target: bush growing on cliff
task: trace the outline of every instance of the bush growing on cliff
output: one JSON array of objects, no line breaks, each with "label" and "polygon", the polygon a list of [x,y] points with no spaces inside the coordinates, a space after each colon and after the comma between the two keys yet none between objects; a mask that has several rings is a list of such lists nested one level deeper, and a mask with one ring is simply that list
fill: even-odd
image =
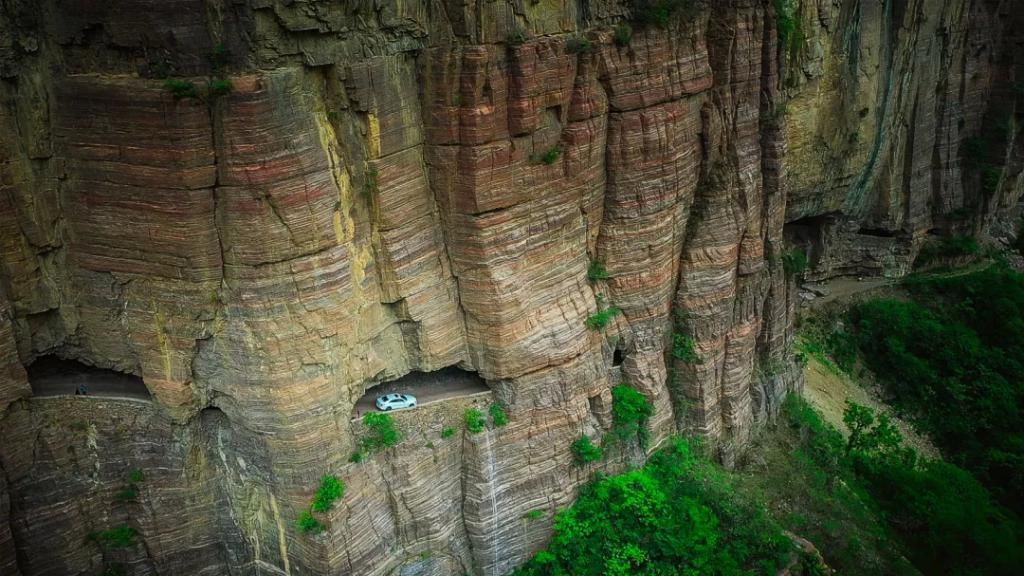
[{"label": "bush growing on cliff", "polygon": [[331,475],[324,475],[321,479],[320,484],[314,496],[311,506],[311,511],[322,512],[326,512],[333,506],[334,502],[343,496],[345,487],[343,482],[335,476]]},{"label": "bush growing on cliff", "polygon": [[605,328],[615,316],[620,313],[620,309],[614,306],[610,306],[606,308],[600,309],[586,319],[585,323],[588,328],[595,330],[599,330]]},{"label": "bush growing on cliff", "polygon": [[633,21],[641,25],[651,25],[664,28],[671,22],[672,18],[677,16],[684,19],[691,19],[696,17],[703,6],[701,0],[630,0],[630,10]]},{"label": "bush growing on cliff", "polygon": [[374,412],[368,412],[363,417],[363,424],[368,428],[369,432],[366,436],[360,439],[360,447],[363,452],[371,452],[396,445],[401,441],[401,433],[397,430],[393,417],[389,414]]},{"label": "bush growing on cliff", "polygon": [[594,281],[609,279],[609,273],[603,264],[598,259],[592,259],[589,264],[587,274],[589,280]]},{"label": "bush growing on cliff", "polygon": [[489,413],[493,424],[497,427],[502,427],[508,424],[508,416],[500,404],[494,403],[489,407]]},{"label": "bush growing on cliff", "polygon": [[612,408],[614,427],[614,435],[619,439],[625,441],[637,437],[642,445],[646,445],[648,434],[646,428],[647,421],[653,413],[653,407],[648,399],[644,395],[627,384],[620,384],[612,387],[613,404]]},{"label": "bush growing on cliff", "polygon": [[657,452],[642,469],[599,479],[583,488],[576,503],[556,516],[553,536],[548,546],[515,573],[519,576],[578,575],[582,576],[688,574],[774,574],[786,561],[793,546],[777,526],[760,510],[737,499],[723,473],[704,459],[686,441],[675,439],[668,447]]},{"label": "bush growing on cliff", "polygon": [[600,461],[603,457],[603,451],[601,447],[594,444],[588,436],[584,435],[574,441],[571,448],[574,455],[575,463],[581,466],[591,462]]},{"label": "bush growing on cliff", "polygon": [[782,257],[784,272],[788,275],[801,275],[808,267],[809,263],[807,255],[802,249],[796,248],[792,248],[784,253]]},{"label": "bush growing on cliff", "polygon": [[632,38],[633,32],[632,26],[625,22],[624,22],[617,25],[614,30],[614,34],[613,38],[616,45],[621,46],[628,46],[630,43]]},{"label": "bush growing on cliff", "polygon": [[541,154],[537,155],[535,154],[531,156],[531,160],[535,163],[542,163],[546,165],[552,165],[557,161],[561,153],[561,150],[558,144],[550,147]]},{"label": "bush growing on cliff", "polygon": [[93,536],[96,542],[103,548],[126,548],[135,545],[136,530],[126,524],[122,524],[112,528],[96,533]]},{"label": "bush growing on cliff", "polygon": [[230,93],[233,87],[232,81],[228,78],[217,78],[210,81],[209,86],[210,95],[214,97],[218,97],[226,95]]},{"label": "bush growing on cliff", "polygon": [[296,521],[296,526],[300,532],[308,534],[317,534],[322,532],[325,530],[326,526],[311,514],[309,510],[303,510],[300,514]]},{"label": "bush growing on cliff", "polygon": [[483,432],[486,426],[486,420],[482,412],[475,408],[467,408],[464,413],[464,419],[467,430],[472,434]]},{"label": "bush growing on cliff", "polygon": [[199,98],[198,92],[194,83],[190,80],[175,78],[169,78],[163,82],[163,88],[172,94],[175,100],[190,98]]},{"label": "bush growing on cliff", "polygon": [[701,361],[694,348],[694,341],[692,337],[688,335],[677,332],[673,334],[672,357],[687,363],[700,363]]},{"label": "bush growing on cliff", "polygon": [[454,427],[448,426],[443,429],[441,433],[441,438],[446,439],[451,437],[455,435],[456,431]]}]

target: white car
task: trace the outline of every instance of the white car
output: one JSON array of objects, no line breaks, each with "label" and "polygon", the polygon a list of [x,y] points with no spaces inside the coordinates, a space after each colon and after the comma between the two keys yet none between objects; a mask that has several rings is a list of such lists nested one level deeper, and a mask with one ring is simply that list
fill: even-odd
[{"label": "white car", "polygon": [[414,396],[407,394],[392,393],[378,397],[376,401],[376,406],[379,410],[388,411],[399,409],[413,408],[417,406],[417,400]]}]

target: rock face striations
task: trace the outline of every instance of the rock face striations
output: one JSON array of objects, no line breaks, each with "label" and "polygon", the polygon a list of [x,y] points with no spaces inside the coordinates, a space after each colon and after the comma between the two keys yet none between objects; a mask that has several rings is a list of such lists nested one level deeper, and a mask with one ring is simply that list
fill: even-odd
[{"label": "rock face striations", "polygon": [[[800,381],[790,349],[795,285],[783,262],[789,245],[810,253],[810,276],[905,273],[928,232],[982,231],[1024,191],[1018,110],[1024,99],[1023,8],[998,0],[845,1],[681,0],[667,22],[635,23],[645,1],[83,0],[74,4],[14,0],[0,10],[0,573],[25,576],[81,574],[341,574],[404,575],[507,574],[545,543],[555,510],[566,506],[594,470],[614,471],[645,456],[637,443],[620,444],[603,463],[577,466],[570,447],[583,433],[595,439],[611,429],[612,386],[626,381],[652,401],[648,450],[677,430],[702,434],[728,464]],[[450,366],[476,374],[491,393],[436,401],[394,416],[402,442],[350,461],[368,431],[353,408],[376,385]],[[136,376],[151,397],[49,395],[32,386],[33,365],[55,357]],[[319,517],[324,531],[305,534],[295,523],[325,473],[344,481],[344,496]],[[463,411],[501,405],[510,422],[475,433],[465,430]]]}]

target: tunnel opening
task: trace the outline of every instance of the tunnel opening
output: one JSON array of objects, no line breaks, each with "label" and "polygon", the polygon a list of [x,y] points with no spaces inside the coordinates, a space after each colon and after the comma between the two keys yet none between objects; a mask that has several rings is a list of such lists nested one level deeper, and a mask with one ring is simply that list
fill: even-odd
[{"label": "tunnel opening", "polygon": [[70,395],[89,396],[124,397],[151,400],[151,395],[141,377],[119,371],[92,366],[76,360],[63,358],[55,355],[42,355],[25,367],[33,395],[37,397]]},{"label": "tunnel opening", "polygon": [[379,383],[365,390],[364,394],[354,405],[352,419],[360,418],[365,413],[378,411],[375,402],[379,397],[389,394],[400,394],[415,397],[417,406],[432,402],[492,392],[487,383],[478,373],[451,366],[439,370],[427,372],[413,371],[399,378]]},{"label": "tunnel opening", "polygon": [[622,365],[624,360],[624,353],[620,348],[615,348],[613,352],[612,366],[617,367]]},{"label": "tunnel opening", "polygon": [[826,240],[830,229],[836,220],[831,215],[821,215],[802,218],[785,224],[783,230],[785,240],[788,246],[803,250],[806,255],[811,266],[815,265],[823,258],[826,245]]},{"label": "tunnel opening", "polygon": [[895,231],[879,228],[860,228],[857,232],[858,235],[870,236],[886,238],[893,238],[897,236],[897,231]]}]

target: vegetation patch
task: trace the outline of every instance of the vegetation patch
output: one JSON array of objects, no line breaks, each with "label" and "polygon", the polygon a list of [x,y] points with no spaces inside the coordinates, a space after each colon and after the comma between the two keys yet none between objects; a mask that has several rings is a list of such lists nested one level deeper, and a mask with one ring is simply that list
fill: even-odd
[{"label": "vegetation patch", "polygon": [[331,509],[335,501],[339,499],[343,496],[345,487],[343,482],[334,475],[324,475],[321,479],[320,484],[314,496],[311,506],[311,511],[321,512],[325,512]]},{"label": "vegetation patch", "polygon": [[561,154],[561,148],[557,145],[553,145],[539,155],[535,154],[531,155],[531,161],[534,163],[542,163],[546,165],[552,165],[557,161]]},{"label": "vegetation patch", "polygon": [[523,514],[523,518],[529,520],[535,520],[539,519],[543,517],[545,513],[543,509],[536,509],[526,512],[528,513]]},{"label": "vegetation patch", "polygon": [[209,82],[209,89],[211,96],[218,97],[226,95],[230,93],[233,87],[232,81],[228,78],[215,78]]},{"label": "vegetation patch", "polygon": [[958,258],[975,256],[981,253],[981,246],[973,235],[956,235],[942,238],[937,241],[928,242],[923,245],[918,255],[916,264],[926,264],[944,258]]},{"label": "vegetation patch", "polygon": [[604,328],[610,323],[613,318],[621,312],[619,308],[611,306],[602,309],[600,301],[598,311],[590,315],[585,321],[587,327],[594,330],[600,330]]},{"label": "vegetation patch", "polygon": [[581,466],[591,462],[600,461],[604,455],[601,447],[593,443],[588,436],[584,435],[574,441],[571,448],[573,453],[576,464]]},{"label": "vegetation patch", "polygon": [[674,17],[678,17],[682,19],[691,19],[696,18],[703,7],[703,3],[699,0],[630,0],[629,4],[633,22],[643,26],[653,26],[664,28],[668,26]]},{"label": "vegetation patch", "polygon": [[296,526],[301,533],[308,534],[318,534],[322,532],[326,529],[326,526],[316,518],[315,518],[309,510],[304,510],[299,515],[296,521]]},{"label": "vegetation patch", "polygon": [[472,434],[476,434],[484,431],[486,427],[486,419],[481,411],[475,408],[467,408],[464,413],[464,420],[467,430]]},{"label": "vegetation patch", "polygon": [[696,364],[702,363],[695,350],[694,343],[694,339],[690,336],[676,331],[673,335],[672,357],[676,359],[687,363]]},{"label": "vegetation patch", "polygon": [[629,45],[631,41],[633,33],[633,27],[628,23],[624,22],[617,25],[614,30],[613,39],[616,45],[624,47]]},{"label": "vegetation patch", "polygon": [[136,530],[126,524],[122,524],[94,534],[93,538],[101,547],[106,549],[121,548],[127,548],[134,545],[137,533]]},{"label": "vegetation patch", "polygon": [[163,88],[172,94],[175,100],[186,99],[198,99],[199,95],[198,91],[194,83],[190,80],[175,78],[169,78],[164,81]]},{"label": "vegetation patch", "polygon": [[497,427],[502,427],[508,424],[508,417],[501,405],[497,403],[493,403],[489,408],[489,413],[493,424]]},{"label": "vegetation patch", "polygon": [[575,504],[556,516],[553,536],[547,547],[514,573],[518,576],[664,574],[774,574],[785,564],[793,548],[778,526],[758,508],[736,498],[724,473],[706,460],[686,441],[677,439],[654,455],[643,468],[614,476],[600,478],[583,488]]},{"label": "vegetation patch", "polygon": [[808,257],[802,249],[796,248],[792,248],[784,253],[782,257],[783,269],[786,274],[792,276],[799,275],[807,270],[809,263]]},{"label": "vegetation patch", "polygon": [[599,260],[591,259],[589,264],[587,274],[589,280],[594,281],[609,279],[609,273],[603,264]]},{"label": "vegetation patch", "polygon": [[627,441],[635,437],[639,440],[642,446],[646,446],[648,438],[648,432],[646,428],[647,421],[653,413],[653,407],[648,399],[641,393],[627,384],[619,384],[612,388],[613,403],[612,407],[614,427],[613,432],[614,436],[620,440]]},{"label": "vegetation patch", "polygon": [[127,476],[127,482],[115,495],[115,499],[123,501],[135,499],[138,495],[139,491],[139,486],[145,479],[144,472],[140,469],[133,469]]},{"label": "vegetation patch", "polygon": [[451,437],[455,435],[456,431],[454,427],[449,426],[442,429],[441,438],[446,439]]},{"label": "vegetation patch", "polygon": [[571,54],[587,53],[592,51],[593,45],[589,39],[581,36],[573,36],[566,41],[566,51]]}]

